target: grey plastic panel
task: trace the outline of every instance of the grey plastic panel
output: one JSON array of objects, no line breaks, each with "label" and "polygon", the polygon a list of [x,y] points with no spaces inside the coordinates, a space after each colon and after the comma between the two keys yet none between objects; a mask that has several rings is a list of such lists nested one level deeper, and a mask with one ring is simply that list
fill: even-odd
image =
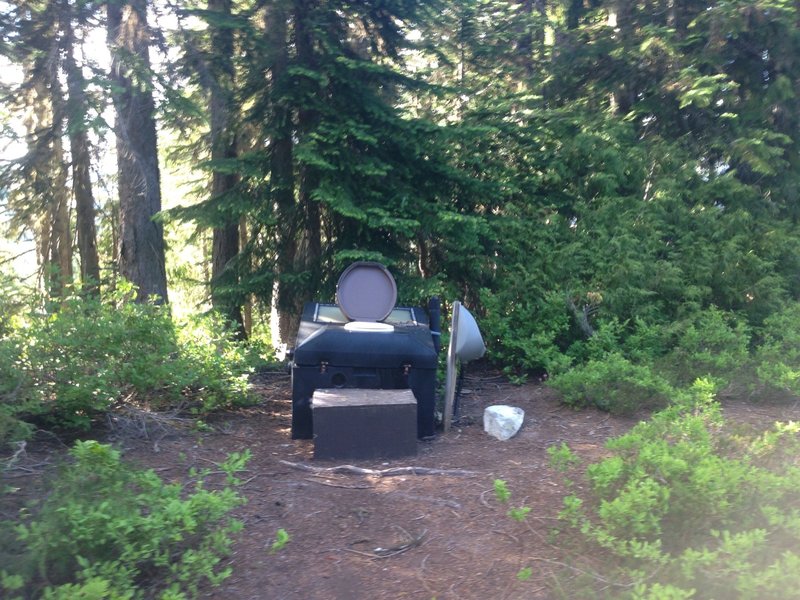
[{"label": "grey plastic panel", "polygon": [[386,267],[376,262],[356,262],[351,265],[342,273],[337,284],[336,301],[343,314],[350,320],[363,321],[383,321],[391,314],[397,300],[397,287],[394,279]]}]

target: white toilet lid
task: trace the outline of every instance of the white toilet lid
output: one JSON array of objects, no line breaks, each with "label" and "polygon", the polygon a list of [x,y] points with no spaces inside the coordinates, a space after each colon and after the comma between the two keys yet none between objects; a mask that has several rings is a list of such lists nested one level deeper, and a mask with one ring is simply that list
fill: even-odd
[{"label": "white toilet lid", "polygon": [[337,304],[345,316],[352,321],[382,321],[390,315],[395,306],[397,299],[397,289],[395,281],[388,269],[380,263],[362,261],[354,263],[347,267],[338,280],[336,296]]}]

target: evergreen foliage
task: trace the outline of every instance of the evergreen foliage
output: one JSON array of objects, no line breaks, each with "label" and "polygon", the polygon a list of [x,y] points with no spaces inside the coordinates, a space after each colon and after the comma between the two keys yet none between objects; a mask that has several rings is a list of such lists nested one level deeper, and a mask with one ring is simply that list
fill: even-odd
[{"label": "evergreen foliage", "polygon": [[[338,273],[354,259],[384,261],[397,276],[402,302],[423,303],[432,293],[467,301],[480,319],[492,359],[516,377],[543,372],[555,377],[572,366],[597,365],[613,353],[616,373],[658,358],[670,383],[685,384],[703,352],[703,374],[716,375],[744,356],[744,340],[757,344],[770,316],[789,310],[800,294],[798,237],[800,46],[797,5],[779,0],[716,2],[550,2],[488,0],[319,3],[302,0],[184,2],[157,8],[174,13],[176,26],[165,32],[150,28],[151,40],[167,51],[151,70],[128,59],[126,73],[152,94],[164,126],[179,132],[169,160],[198,170],[197,195],[171,214],[216,231],[201,263],[213,262],[200,283],[210,285],[215,306],[246,329],[243,308],[254,298],[262,310],[273,306],[281,317],[270,326],[291,344],[302,302],[313,298],[332,299]],[[64,71],[70,62],[45,62],[48,47],[65,54],[70,30],[78,47],[98,21],[92,5],[19,2],[1,25],[8,38],[2,54],[29,73],[27,81],[43,102],[16,95],[16,115],[38,108],[47,126],[29,147],[51,168],[38,170],[45,192],[60,180],[56,147],[43,147],[64,133],[57,77],[31,78],[51,64]],[[6,167],[8,192],[2,199],[19,225],[38,231],[33,200],[18,162]],[[77,87],[90,91],[75,127],[103,129],[100,97],[111,88],[97,86],[85,61]],[[101,219],[102,230],[119,242],[113,210]],[[712,356],[722,344],[724,359]]]},{"label": "evergreen foliage", "polygon": [[[432,292],[461,297],[475,305],[491,340],[493,357],[514,372],[564,370],[566,354],[580,361],[579,345],[605,322],[623,322],[620,343],[633,333],[632,322],[663,327],[711,307],[734,313],[753,329],[798,296],[796,227],[798,176],[798,60],[797,7],[778,0],[705,4],[684,0],[663,7],[641,2],[549,3],[464,0],[456,3],[417,2],[322,4],[298,0],[276,0],[256,5],[244,1],[173,5],[179,26],[159,41],[181,49],[154,78],[166,123],[182,132],[183,150],[172,157],[208,170],[196,208],[175,213],[218,231],[246,221],[252,234],[237,241],[239,255],[227,251],[215,269],[215,297],[226,306],[244,303],[251,293],[295,317],[302,300],[331,296],[337,274],[358,257],[384,261],[396,272],[409,301],[419,302]],[[41,14],[18,5],[23,21],[4,23],[10,42],[3,51],[13,61],[29,63],[64,36],[46,5]],[[84,30],[92,25],[91,9],[82,5],[64,13]],[[21,41],[24,26],[38,34]]]},{"label": "evergreen foliage", "polygon": [[[588,470],[592,499],[570,498],[565,512],[587,540],[617,555],[632,587],[631,597],[774,596],[797,585],[796,529],[796,468],[776,467],[781,447],[795,448],[797,432],[789,425],[748,441],[724,433],[709,388],[756,380],[766,390],[800,395],[800,5],[786,0],[599,0],[317,1],[311,0],[183,0],[162,4],[139,0],[102,5],[81,0],[0,0],[0,46],[2,135],[19,156],[0,161],[0,217],[4,235],[34,239],[43,301],[28,300],[13,279],[0,276],[0,442],[19,440],[37,426],[84,428],[123,400],[158,409],[180,405],[203,411],[245,399],[246,356],[214,317],[176,328],[167,309],[145,302],[149,291],[167,299],[161,230],[165,218],[196,223],[200,257],[171,271],[190,275],[241,334],[253,332],[250,315],[277,311],[270,328],[291,345],[304,300],[332,300],[338,274],[354,259],[383,261],[397,277],[401,303],[423,304],[433,294],[466,301],[480,321],[491,359],[516,380],[545,374],[572,407],[592,405],[621,414],[681,401],[608,446],[611,457]],[[45,592],[46,597],[129,595],[142,567],[101,562],[99,566],[79,564],[82,579]],[[179,141],[165,152],[170,162],[197,174],[194,197],[170,199],[181,207],[157,216],[162,191],[157,151],[167,132]],[[123,471],[113,450],[81,445],[74,458],[106,461],[110,486],[130,486],[175,502],[181,491]],[[120,189],[101,208],[94,205],[109,174],[96,173],[111,98],[116,98]],[[61,510],[55,499],[26,533],[31,549],[45,548]],[[108,30],[114,47],[113,68],[85,57],[99,32]],[[134,305],[119,271],[149,282]],[[72,270],[80,272],[83,295],[69,295]],[[696,522],[695,503],[711,516],[713,531]],[[92,515],[130,524],[101,504]],[[551,452],[563,466],[575,462],[564,448]],[[121,551],[139,560],[141,548],[123,541]],[[697,378],[706,378],[691,398],[683,390]],[[73,239],[80,250],[80,271],[73,263]],[[12,591],[19,580],[7,574],[2,585]],[[53,539],[70,542],[73,533],[58,530]],[[71,503],[75,474],[64,490]],[[114,531],[102,543],[119,543]],[[280,531],[275,548],[289,541]],[[511,517],[525,520],[524,506]]]}]

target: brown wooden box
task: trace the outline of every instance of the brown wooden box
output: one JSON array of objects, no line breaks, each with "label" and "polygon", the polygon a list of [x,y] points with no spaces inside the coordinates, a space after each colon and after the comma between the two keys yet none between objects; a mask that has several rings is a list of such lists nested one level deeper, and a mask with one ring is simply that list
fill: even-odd
[{"label": "brown wooden box", "polygon": [[360,459],[395,458],[417,455],[417,402],[411,390],[340,389],[321,389],[314,392],[312,400],[314,443],[314,457],[320,459]]}]

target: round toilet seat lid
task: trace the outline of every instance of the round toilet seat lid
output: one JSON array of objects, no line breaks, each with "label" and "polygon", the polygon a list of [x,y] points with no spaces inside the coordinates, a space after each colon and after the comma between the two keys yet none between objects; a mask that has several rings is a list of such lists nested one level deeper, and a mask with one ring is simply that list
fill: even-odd
[{"label": "round toilet seat lid", "polygon": [[382,321],[390,315],[395,306],[397,299],[397,288],[394,278],[385,266],[376,262],[361,261],[352,264],[344,270],[338,281],[336,295],[337,304],[345,316],[352,321]]}]

